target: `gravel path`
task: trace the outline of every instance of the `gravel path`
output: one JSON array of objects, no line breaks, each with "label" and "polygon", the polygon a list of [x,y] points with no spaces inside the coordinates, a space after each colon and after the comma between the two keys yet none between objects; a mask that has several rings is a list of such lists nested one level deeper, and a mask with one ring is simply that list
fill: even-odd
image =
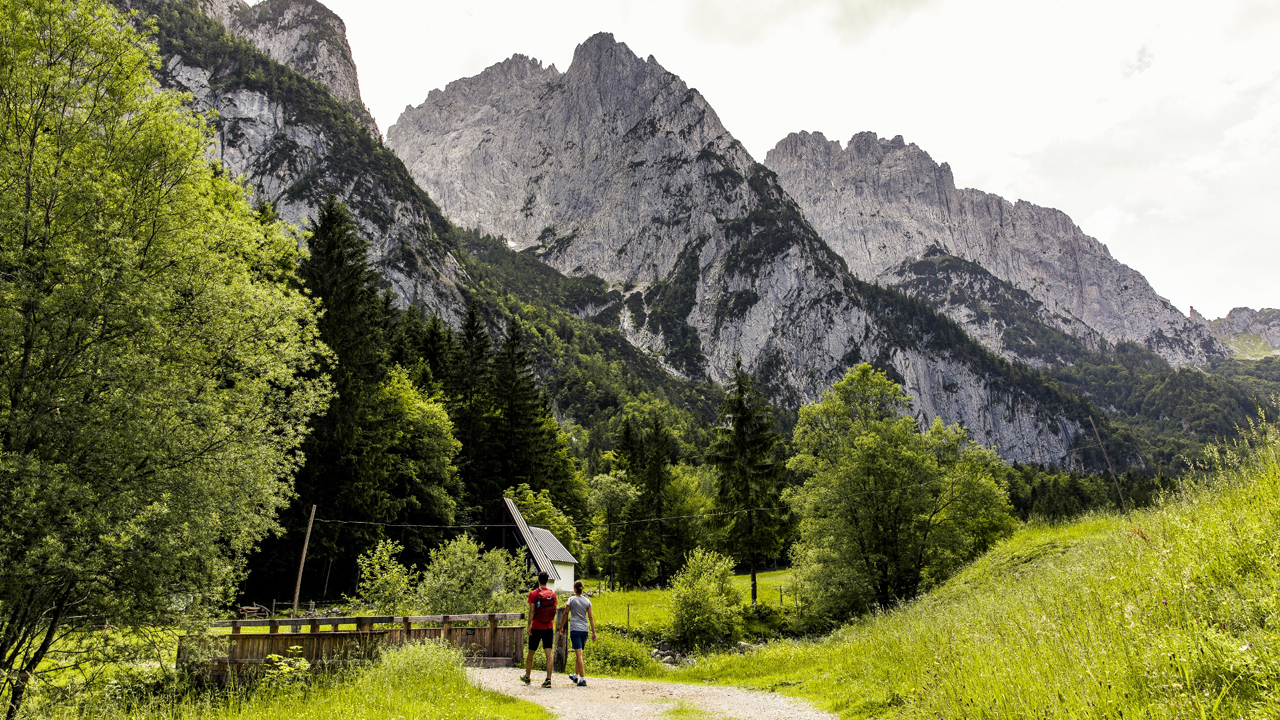
[{"label": "gravel path", "polygon": [[545,675],[535,671],[533,682],[528,687],[521,682],[522,669],[494,668],[469,670],[482,687],[540,704],[564,718],[598,718],[602,720],[619,720],[637,718],[661,718],[666,711],[683,703],[694,706],[717,718],[737,718],[743,720],[835,720],[835,716],[818,711],[804,701],[780,695],[737,688],[709,685],[702,686],[671,683],[588,677],[588,687],[571,686],[566,675],[557,674],[553,679],[553,687],[544,690],[539,685]]}]

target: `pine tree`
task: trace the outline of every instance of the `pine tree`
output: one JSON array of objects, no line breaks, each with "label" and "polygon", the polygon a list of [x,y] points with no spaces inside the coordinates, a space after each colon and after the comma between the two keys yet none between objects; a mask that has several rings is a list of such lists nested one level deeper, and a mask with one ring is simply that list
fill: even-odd
[{"label": "pine tree", "polygon": [[774,420],[754,378],[744,371],[740,358],[735,361],[734,375],[721,408],[713,442],[707,457],[718,473],[717,520],[726,533],[726,544],[731,555],[748,563],[751,576],[751,600],[754,605],[757,597],[756,561],[777,555],[781,548],[785,517],[781,511],[781,465],[774,456],[774,449],[781,437],[774,431]]}]

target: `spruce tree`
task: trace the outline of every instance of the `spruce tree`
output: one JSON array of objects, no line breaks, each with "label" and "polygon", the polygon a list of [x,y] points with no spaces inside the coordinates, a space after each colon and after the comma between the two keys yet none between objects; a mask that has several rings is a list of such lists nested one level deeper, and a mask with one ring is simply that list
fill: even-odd
[{"label": "spruce tree", "polygon": [[747,562],[751,576],[751,600],[754,605],[757,597],[756,569],[758,561],[777,555],[781,548],[786,519],[780,508],[782,467],[775,457],[774,450],[781,437],[774,431],[774,419],[753,377],[743,370],[740,358],[735,361],[734,374],[720,411],[714,438],[707,456],[718,474],[717,507],[717,523],[725,530],[727,550],[738,560]]},{"label": "spruce tree", "polygon": [[457,463],[465,507],[472,519],[496,520],[501,517],[501,495],[504,488],[497,477],[497,468],[491,443],[493,422],[492,373],[492,341],[475,303],[468,306],[462,325],[454,334],[446,385],[449,413],[454,425],[454,435],[463,444]]},{"label": "spruce tree", "polygon": [[[325,369],[334,384],[335,397],[326,413],[312,422],[312,433],[304,448],[306,462],[296,479],[297,498],[284,522],[291,535],[304,529],[310,506],[315,503],[320,517],[383,523],[394,519],[399,505],[391,492],[390,470],[384,456],[388,439],[382,436],[376,400],[388,370],[388,346],[389,306],[380,295],[381,276],[367,261],[367,241],[360,237],[348,209],[331,194],[318,210],[308,242],[309,256],[299,265],[299,278],[325,310],[320,322],[320,337],[333,353]],[[380,528],[360,525],[322,525],[313,530],[310,556],[335,561],[343,574],[353,569],[356,556],[381,538]],[[282,567],[288,567],[297,551],[295,538],[287,537]]]}]

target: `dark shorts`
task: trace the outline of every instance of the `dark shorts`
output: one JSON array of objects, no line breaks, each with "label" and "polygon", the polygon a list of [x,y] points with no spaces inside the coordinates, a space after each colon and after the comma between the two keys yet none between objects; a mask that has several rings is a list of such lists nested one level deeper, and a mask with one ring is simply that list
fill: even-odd
[{"label": "dark shorts", "polygon": [[528,637],[528,650],[533,651],[538,650],[540,642],[548,651],[554,649],[554,637],[552,629],[532,629]]},{"label": "dark shorts", "polygon": [[571,631],[569,633],[572,649],[578,650],[584,648],[589,635],[588,631]]}]

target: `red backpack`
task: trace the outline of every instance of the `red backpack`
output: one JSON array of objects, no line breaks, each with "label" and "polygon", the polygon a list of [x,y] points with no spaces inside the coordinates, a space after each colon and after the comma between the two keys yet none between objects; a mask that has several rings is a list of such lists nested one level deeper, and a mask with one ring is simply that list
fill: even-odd
[{"label": "red backpack", "polygon": [[533,621],[542,624],[551,625],[555,618],[557,601],[557,597],[555,592],[545,587],[541,587],[536,591],[535,608],[533,617]]}]

